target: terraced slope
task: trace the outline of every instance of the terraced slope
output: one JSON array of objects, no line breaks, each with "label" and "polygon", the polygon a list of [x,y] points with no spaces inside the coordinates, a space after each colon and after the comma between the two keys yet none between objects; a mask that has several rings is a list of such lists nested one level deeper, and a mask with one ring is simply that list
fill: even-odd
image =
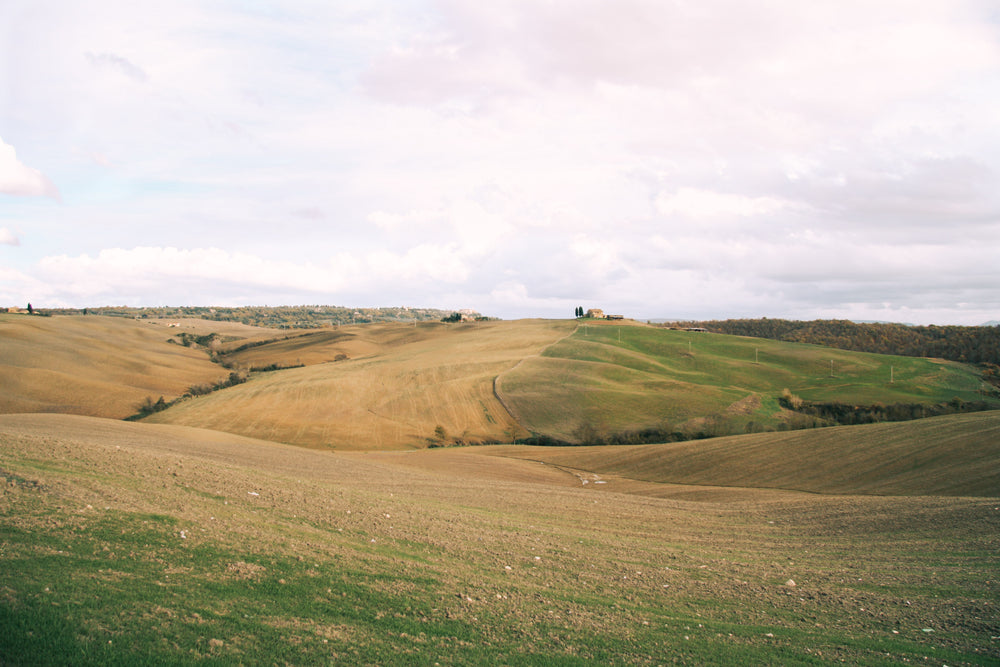
[{"label": "terraced slope", "polygon": [[0,413],[33,412],[55,412],[116,418],[123,418],[135,413],[138,405],[147,397],[171,399],[183,394],[192,384],[209,383],[225,377],[228,372],[209,361],[206,353],[167,343],[176,329],[122,318],[90,316],[66,317],[45,317],[1,314],[0,319]]},{"label": "terraced slope", "polygon": [[340,362],[321,363],[253,376],[247,383],[179,404],[147,421],[195,426],[310,447],[346,449],[399,449],[460,442],[508,442],[525,435],[493,394],[494,377],[574,330],[574,322],[534,320],[453,325],[378,325],[350,330],[318,332],[247,350],[244,362],[258,364],[287,362],[293,359],[333,359],[349,347],[362,355]]},{"label": "terraced slope", "polygon": [[947,361],[855,353],[816,346],[742,337],[669,330],[633,324],[593,323],[580,327],[573,335],[550,347],[540,357],[529,359],[502,376],[502,391],[505,399],[526,429],[571,442],[583,442],[604,436],[645,429],[681,432],[687,436],[722,435],[784,427],[799,417],[780,408],[778,400],[785,388],[805,400],[834,401],[850,404],[941,403],[958,397],[966,401],[979,400],[980,381],[973,368]]}]

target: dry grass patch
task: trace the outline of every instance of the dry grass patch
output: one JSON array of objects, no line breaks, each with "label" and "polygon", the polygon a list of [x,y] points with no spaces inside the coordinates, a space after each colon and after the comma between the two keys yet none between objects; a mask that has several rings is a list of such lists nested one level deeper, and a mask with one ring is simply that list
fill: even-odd
[{"label": "dry grass patch", "polygon": [[234,563],[229,563],[226,567],[226,571],[227,575],[235,579],[248,580],[259,580],[266,571],[266,567],[259,565],[242,561],[238,561]]}]

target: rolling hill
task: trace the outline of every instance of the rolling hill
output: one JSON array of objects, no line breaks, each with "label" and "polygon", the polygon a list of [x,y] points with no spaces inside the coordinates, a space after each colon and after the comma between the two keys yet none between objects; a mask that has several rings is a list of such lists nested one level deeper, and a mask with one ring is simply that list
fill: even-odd
[{"label": "rolling hill", "polygon": [[723,437],[707,440],[651,445],[604,447],[500,447],[487,450],[490,455],[529,459],[571,470],[634,481],[676,485],[783,489],[825,494],[1000,496],[1000,410],[977,413],[936,417],[914,421]]},{"label": "rolling hill", "polygon": [[96,416],[120,419],[135,413],[138,406],[146,397],[172,399],[182,394],[193,384],[213,382],[227,375],[226,371],[210,361],[204,352],[168,343],[175,329],[121,318],[101,317],[35,317],[0,314],[0,413],[29,412],[53,412]]},{"label": "rolling hill", "polygon": [[[225,354],[227,361],[253,366],[284,365],[310,362],[308,366],[255,375],[244,384],[179,404],[147,419],[151,422],[195,426],[309,447],[347,449],[397,449],[461,443],[506,442],[528,435],[513,420],[493,392],[494,377],[573,331],[573,322],[525,321],[516,323],[486,322],[471,324],[386,324],[323,330]],[[350,360],[335,361],[342,354]]]},{"label": "rolling hill", "polygon": [[810,425],[810,420],[782,408],[778,400],[786,389],[806,401],[836,401],[851,405],[910,403],[937,404],[957,397],[964,401],[979,400],[982,384],[974,368],[953,362],[843,351],[819,346],[726,335],[661,329],[642,325],[593,322],[502,375],[500,385],[507,403],[527,430],[571,442],[602,440],[614,435],[648,429],[665,436],[704,437]]},{"label": "rolling hill", "polygon": [[[573,443],[627,442],[637,432],[648,442],[802,428],[822,420],[788,410],[778,401],[784,393],[808,401],[835,401],[849,405],[892,404],[933,404],[980,399],[981,383],[973,367],[953,362],[842,351],[818,346],[725,335],[674,331],[637,324],[529,320],[467,324],[389,323],[289,332],[201,320],[180,320],[178,327],[119,318],[6,316],[0,320],[0,378],[0,412],[52,411],[122,418],[134,413],[143,398],[175,398],[192,386],[226,378],[229,369],[284,369],[251,375],[249,382],[176,404],[149,417],[148,421],[206,428],[316,448],[359,449],[401,449],[511,441],[535,435]],[[209,348],[193,349],[166,341],[205,340]],[[209,362],[209,350],[227,369]]]},{"label": "rolling hill", "polygon": [[[975,370],[960,364],[833,351],[826,348],[632,326],[539,321],[340,327],[291,334],[236,326],[223,332],[207,321],[184,321],[181,333],[208,337],[216,357],[236,368],[298,366],[252,374],[248,382],[175,404],[139,423],[72,414],[0,414],[0,662],[7,664],[601,664],[918,664],[992,664],[996,655],[1000,513],[1000,412],[990,411],[895,423],[762,433],[642,446],[534,447],[515,445],[429,448],[463,442],[507,442],[532,432],[575,437],[583,426],[620,432],[654,423],[682,429],[777,428],[801,416],[778,405],[784,388],[807,400],[934,402],[978,398]],[[133,398],[211,381],[227,373],[202,350],[174,344],[176,328],[111,318],[0,316],[1,411],[130,409]]]},{"label": "rolling hill", "polygon": [[784,409],[778,402],[785,389],[806,400],[836,400],[851,404],[942,403],[957,398],[968,401],[979,399],[976,370],[959,363],[832,350],[824,347],[731,336],[674,331],[634,324],[589,324],[578,328],[573,322],[521,321],[452,325],[436,323],[418,325],[384,324],[321,330],[266,340],[234,341],[218,347],[224,363],[246,368],[304,366],[255,376],[246,384],[178,405],[149,418],[153,422],[203,427],[311,447],[346,449],[391,449],[510,441],[530,435],[584,443],[645,429],[665,438],[688,438],[804,427],[818,420]]}]

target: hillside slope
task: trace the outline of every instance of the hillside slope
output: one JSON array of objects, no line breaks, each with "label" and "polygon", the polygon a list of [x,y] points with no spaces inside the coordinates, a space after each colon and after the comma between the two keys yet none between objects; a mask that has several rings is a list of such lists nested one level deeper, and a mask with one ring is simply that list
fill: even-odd
[{"label": "hillside slope", "polygon": [[911,403],[938,404],[957,397],[964,401],[979,400],[980,379],[974,368],[953,362],[851,352],[817,346],[724,335],[668,330],[640,325],[595,322],[580,327],[574,334],[502,376],[502,394],[527,430],[571,442],[592,442],[620,434],[648,429],[668,436],[676,431],[686,438],[725,435],[807,425],[812,420],[781,408],[778,399],[786,388],[804,400],[829,401],[857,405]]},{"label": "hillside slope", "polygon": [[228,372],[211,362],[205,353],[167,342],[174,329],[122,318],[92,316],[60,317],[40,317],[1,314],[0,319],[0,413],[33,412],[55,412],[115,418],[123,418],[135,413],[138,406],[146,397],[171,399],[183,394],[192,384],[209,383],[225,377]]},{"label": "hillside slope", "polygon": [[482,454],[535,460],[569,469],[654,483],[794,490],[828,494],[1000,496],[1000,410],[969,414],[944,416],[906,422],[837,427],[778,433],[764,433],[658,445],[559,448],[504,446],[483,449]]},{"label": "hillside slope", "polygon": [[395,449],[461,442],[509,442],[525,435],[493,394],[494,377],[574,330],[574,322],[532,320],[515,322],[485,322],[473,324],[375,325],[343,331],[331,330],[275,342],[233,355],[247,364],[285,363],[297,358],[317,362],[351,351],[362,356],[339,362],[322,363],[256,375],[247,383],[179,404],[151,417],[147,421],[201,427],[310,447],[346,449]]}]

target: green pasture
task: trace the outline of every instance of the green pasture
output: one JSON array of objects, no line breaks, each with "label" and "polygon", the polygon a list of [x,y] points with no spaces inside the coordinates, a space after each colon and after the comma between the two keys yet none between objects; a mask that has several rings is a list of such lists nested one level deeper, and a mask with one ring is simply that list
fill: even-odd
[{"label": "green pasture", "polygon": [[973,367],[948,361],[851,352],[811,345],[707,333],[669,330],[643,326],[589,323],[581,325],[574,335],[548,348],[540,358],[528,359],[504,377],[504,395],[529,430],[575,441],[582,430],[610,433],[647,428],[676,430],[689,436],[716,435],[799,426],[777,403],[785,389],[807,401],[827,401],[858,405],[910,403],[937,404],[958,398],[964,401],[981,400],[982,381]]}]

